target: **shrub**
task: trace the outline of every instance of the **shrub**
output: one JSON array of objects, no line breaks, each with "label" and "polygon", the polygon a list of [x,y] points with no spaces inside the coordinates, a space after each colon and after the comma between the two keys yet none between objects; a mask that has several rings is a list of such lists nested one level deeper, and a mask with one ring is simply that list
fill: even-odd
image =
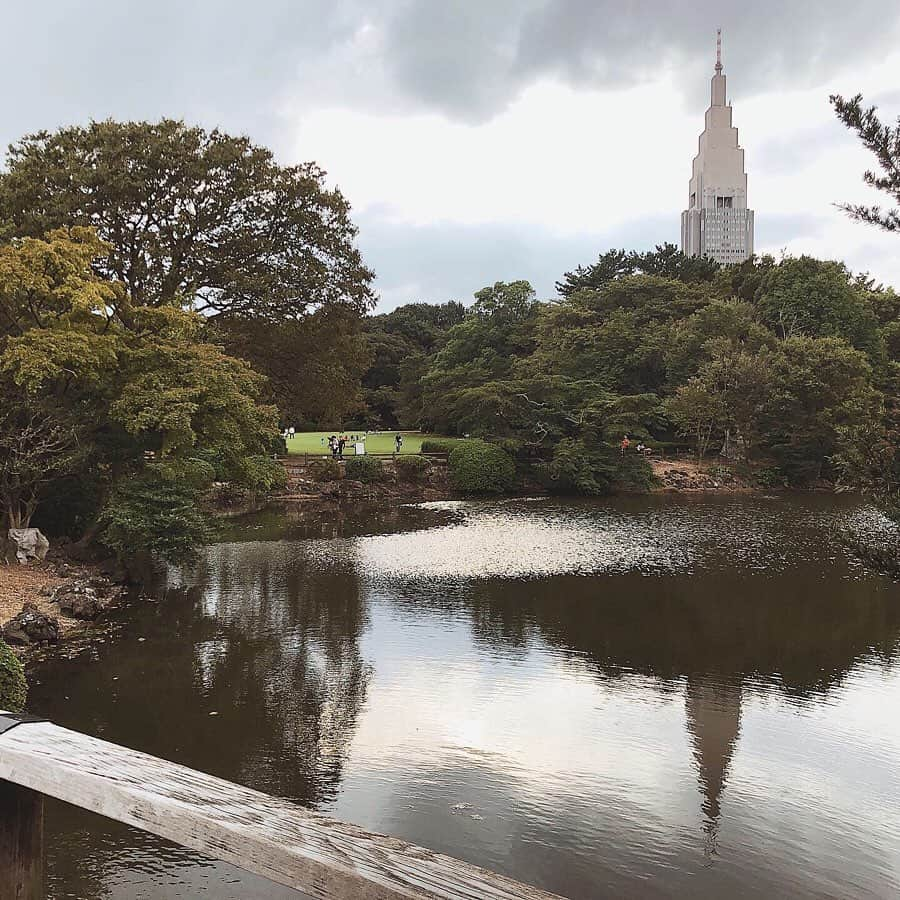
[{"label": "shrub", "polygon": [[767,467],[756,470],[753,474],[753,479],[758,486],[765,488],[783,487],[786,486],[786,479],[779,469],[772,467]]},{"label": "shrub", "polygon": [[511,457],[499,447],[480,441],[471,440],[458,443],[450,453],[449,464],[451,482],[455,489],[467,493],[502,493],[512,489],[516,479],[515,464]]},{"label": "shrub", "polygon": [[414,482],[419,481],[426,476],[430,469],[430,465],[424,457],[411,455],[409,456],[398,456],[395,460],[395,470],[398,477],[402,480]]},{"label": "shrub", "polygon": [[346,476],[351,479],[363,482],[370,483],[376,482],[382,480],[383,476],[383,468],[381,460],[377,458],[369,456],[354,456],[348,458],[346,462]]},{"label": "shrub", "polygon": [[309,475],[315,480],[322,482],[326,482],[338,480],[342,477],[342,472],[340,464],[331,458],[324,458],[310,463],[308,470]]},{"label": "shrub", "polygon": [[19,713],[24,710],[27,693],[27,684],[22,663],[6,643],[0,640],[0,709],[10,712]]},{"label": "shrub", "polygon": [[566,438],[559,441],[555,448],[552,461],[538,468],[538,474],[549,489],[556,492],[590,495],[605,495],[617,490],[648,490],[653,484],[652,467],[646,458],[636,453],[628,453],[623,456],[615,445],[603,443],[586,444],[584,441]]},{"label": "shrub", "polygon": [[119,485],[106,503],[101,519],[104,529],[102,539],[104,544],[116,552],[121,560],[144,550],[171,563],[181,563],[193,559],[210,534],[207,520],[198,502],[212,480],[213,470],[208,463],[195,460],[151,464],[141,473]]},{"label": "shrub", "polygon": [[422,442],[421,449],[421,453],[451,453],[455,448],[459,446],[462,442],[458,440],[440,439],[427,439]]}]

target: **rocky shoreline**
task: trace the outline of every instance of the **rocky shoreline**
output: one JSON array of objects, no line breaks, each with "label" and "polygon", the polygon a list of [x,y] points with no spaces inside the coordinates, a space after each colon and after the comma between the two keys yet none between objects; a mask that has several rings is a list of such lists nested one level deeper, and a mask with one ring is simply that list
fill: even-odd
[{"label": "rocky shoreline", "polygon": [[33,562],[27,565],[0,564],[0,636],[28,665],[54,651],[61,645],[82,645],[107,632],[106,613],[121,606],[127,593],[121,576],[102,564],[86,564],[68,560],[58,551],[41,562]]}]

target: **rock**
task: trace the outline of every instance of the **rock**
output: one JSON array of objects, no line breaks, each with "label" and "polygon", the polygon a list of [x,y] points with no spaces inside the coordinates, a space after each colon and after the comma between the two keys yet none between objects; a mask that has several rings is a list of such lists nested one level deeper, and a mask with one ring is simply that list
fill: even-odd
[{"label": "rock", "polygon": [[121,592],[113,588],[106,579],[93,578],[73,581],[57,588],[53,594],[53,600],[58,603],[62,612],[74,618],[86,620],[94,619],[116,604]]},{"label": "rock", "polygon": [[25,564],[29,561],[35,559],[43,561],[50,547],[49,542],[39,529],[33,528],[26,528],[22,529],[10,528],[8,532],[8,540],[14,545],[16,557],[20,564]]},{"label": "rock", "polygon": [[21,612],[2,626],[2,636],[6,643],[24,645],[33,644],[56,643],[60,640],[60,628],[58,620],[41,612],[33,602],[26,602]]}]

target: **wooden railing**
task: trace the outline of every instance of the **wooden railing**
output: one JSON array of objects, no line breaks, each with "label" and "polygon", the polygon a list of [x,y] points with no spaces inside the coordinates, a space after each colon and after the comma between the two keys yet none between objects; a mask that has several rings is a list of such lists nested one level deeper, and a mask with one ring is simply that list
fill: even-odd
[{"label": "wooden railing", "polygon": [[152,833],[316,898],[378,900],[550,900],[555,896],[470,864],[312,812],[296,804],[176,764],[41,721],[29,721],[0,712],[0,852],[0,897],[4,900],[36,900],[43,897],[42,878],[43,795],[49,796]]}]

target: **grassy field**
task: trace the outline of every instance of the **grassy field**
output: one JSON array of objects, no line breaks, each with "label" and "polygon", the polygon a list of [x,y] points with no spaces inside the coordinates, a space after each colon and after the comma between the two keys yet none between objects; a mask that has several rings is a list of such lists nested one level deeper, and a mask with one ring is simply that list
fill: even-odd
[{"label": "grassy field", "polygon": [[[289,454],[331,455],[326,441],[331,434],[341,435],[336,431],[329,432],[305,432],[296,434],[293,439],[287,438],[286,443]],[[393,453],[395,448],[394,440],[397,432],[389,432],[375,433],[371,432],[364,440],[368,453]],[[420,452],[423,440],[430,438],[444,440],[452,439],[415,432],[402,431],[403,441],[402,454],[414,454]],[[342,432],[348,436],[365,433],[352,430]],[[353,449],[348,445],[345,449],[345,456],[352,455]]]}]

